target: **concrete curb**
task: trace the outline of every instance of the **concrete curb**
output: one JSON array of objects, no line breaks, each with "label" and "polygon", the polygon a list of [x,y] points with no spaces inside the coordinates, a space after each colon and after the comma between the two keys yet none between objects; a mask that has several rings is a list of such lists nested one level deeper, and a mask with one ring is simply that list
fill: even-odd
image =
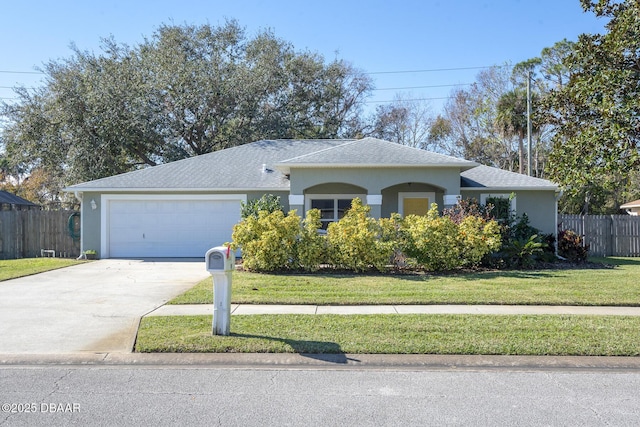
[{"label": "concrete curb", "polygon": [[40,366],[109,367],[160,367],[165,366],[202,367],[222,369],[350,369],[395,370],[493,370],[497,369],[512,370],[614,370],[634,371],[640,370],[640,357],[563,356],[539,356],[445,355],[390,355],[368,354],[272,354],[190,353],[150,354],[128,353],[71,353],[69,354],[8,354],[0,355],[0,367],[21,366]]}]

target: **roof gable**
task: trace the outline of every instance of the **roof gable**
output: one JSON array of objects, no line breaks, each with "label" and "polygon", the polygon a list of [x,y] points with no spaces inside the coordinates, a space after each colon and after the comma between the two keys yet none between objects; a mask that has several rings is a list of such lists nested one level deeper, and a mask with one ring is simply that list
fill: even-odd
[{"label": "roof gable", "polygon": [[288,172],[292,167],[305,168],[336,167],[457,167],[463,170],[477,166],[477,163],[461,159],[374,138],[366,138],[357,140],[346,141],[338,145],[281,161],[275,166],[279,169]]}]

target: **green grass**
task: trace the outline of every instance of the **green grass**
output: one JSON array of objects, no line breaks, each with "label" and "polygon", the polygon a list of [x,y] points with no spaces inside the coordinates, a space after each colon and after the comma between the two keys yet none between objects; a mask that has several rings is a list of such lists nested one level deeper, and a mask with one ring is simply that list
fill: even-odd
[{"label": "green grass", "polygon": [[24,258],[26,259],[4,260],[0,260],[0,281],[26,276],[82,263],[87,261],[79,261],[74,259],[54,258]]},{"label": "green grass", "polygon": [[198,352],[309,353],[396,354],[569,355],[608,356],[640,356],[640,318],[616,316],[536,315],[504,316],[474,315],[257,315],[253,316],[232,316],[231,336],[211,336],[211,316],[150,317],[142,319],[136,344],[136,352]]},{"label": "green grass", "polygon": [[[253,304],[308,304],[331,305],[396,304],[488,304],[561,305],[605,305],[640,306],[640,258],[609,258],[593,260],[615,265],[615,268],[578,269],[495,271],[441,275],[382,275],[322,273],[314,274],[262,274],[243,272],[233,272],[232,303]],[[212,282],[210,278],[199,283],[192,289],[172,300],[170,304],[213,303]]]}]

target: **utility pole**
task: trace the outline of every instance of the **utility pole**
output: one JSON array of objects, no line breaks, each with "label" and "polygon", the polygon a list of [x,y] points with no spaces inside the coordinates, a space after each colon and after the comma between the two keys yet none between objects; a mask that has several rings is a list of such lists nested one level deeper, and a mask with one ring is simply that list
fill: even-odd
[{"label": "utility pole", "polygon": [[531,152],[532,148],[531,133],[531,129],[532,125],[531,120],[531,91],[530,87],[531,83],[531,70],[528,70],[527,75],[527,146],[528,168],[527,170],[530,177],[532,174],[532,159]]}]

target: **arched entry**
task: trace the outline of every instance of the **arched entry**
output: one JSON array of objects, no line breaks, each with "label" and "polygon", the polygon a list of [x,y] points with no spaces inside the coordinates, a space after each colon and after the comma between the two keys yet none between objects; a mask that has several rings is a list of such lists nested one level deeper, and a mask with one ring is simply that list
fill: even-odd
[{"label": "arched entry", "polygon": [[444,190],[438,187],[425,183],[408,182],[388,187],[382,190],[382,197],[383,201],[382,208],[382,216],[388,217],[393,213],[398,213],[404,216],[412,214],[418,215],[422,215],[426,214],[433,203],[437,203],[441,209],[443,205],[442,203],[444,194]]}]

